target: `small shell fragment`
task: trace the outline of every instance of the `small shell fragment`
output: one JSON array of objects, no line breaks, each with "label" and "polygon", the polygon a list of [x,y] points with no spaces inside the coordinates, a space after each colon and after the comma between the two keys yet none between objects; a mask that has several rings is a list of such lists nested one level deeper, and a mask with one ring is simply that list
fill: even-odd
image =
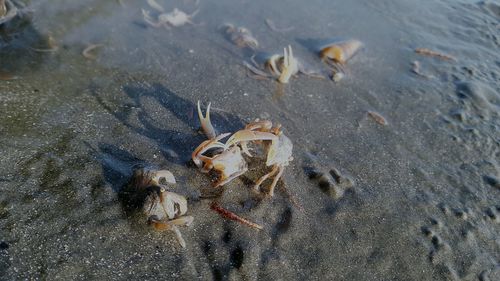
[{"label": "small shell fragment", "polygon": [[19,14],[19,10],[13,2],[9,0],[0,0],[0,25],[4,23],[8,22],[14,18]]},{"label": "small shell fragment", "polygon": [[388,125],[388,123],[386,119],[383,116],[376,112],[372,111],[368,111],[367,114],[375,121],[379,124],[384,126]]},{"label": "small shell fragment", "polygon": [[334,71],[332,76],[332,80],[336,83],[340,82],[345,76],[346,75],[342,72],[338,72]]},{"label": "small shell fragment", "polygon": [[330,59],[334,61],[339,63],[344,64],[351,58],[360,50],[363,45],[361,41],[353,39],[348,40],[336,42],[325,46],[321,48],[320,55],[321,59]]},{"label": "small shell fragment", "polygon": [[281,28],[277,28],[274,22],[270,19],[266,19],[265,21],[267,25],[272,31],[277,32],[283,33],[284,32],[292,31],[295,28],[293,27]]},{"label": "small shell fragment", "polygon": [[411,64],[412,68],[411,71],[415,74],[424,78],[430,79],[435,77],[430,75],[422,73],[421,70],[419,61],[413,61]]},{"label": "small shell fragment", "polygon": [[0,0],[0,17],[4,17],[7,13],[7,8],[5,4],[5,0]]},{"label": "small shell fragment", "polygon": [[227,23],[229,24],[224,24],[222,28],[227,36],[228,36],[230,41],[240,48],[244,48],[247,47],[251,49],[257,49],[259,45],[258,41],[257,40],[247,28],[243,27],[235,27],[234,25]]},{"label": "small shell fragment", "polygon": [[86,58],[91,60],[95,60],[97,58],[95,54],[91,53],[98,48],[102,47],[104,45],[100,44],[91,44],[85,48],[82,53],[82,55]]}]

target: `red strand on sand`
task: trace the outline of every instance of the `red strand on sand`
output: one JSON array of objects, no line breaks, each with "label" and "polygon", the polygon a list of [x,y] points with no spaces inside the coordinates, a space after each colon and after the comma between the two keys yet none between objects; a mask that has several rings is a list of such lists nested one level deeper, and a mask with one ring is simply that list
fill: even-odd
[{"label": "red strand on sand", "polygon": [[245,225],[261,230],[263,229],[263,227],[257,224],[247,220],[224,208],[220,206],[215,202],[213,202],[210,207],[210,208],[218,213],[223,217],[228,219],[233,220]]}]

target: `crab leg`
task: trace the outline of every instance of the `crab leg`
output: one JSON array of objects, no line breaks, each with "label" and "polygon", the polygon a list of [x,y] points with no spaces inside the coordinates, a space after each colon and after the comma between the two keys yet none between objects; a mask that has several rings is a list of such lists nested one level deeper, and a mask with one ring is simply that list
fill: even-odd
[{"label": "crab leg", "polygon": [[253,190],[259,191],[260,187],[261,184],[270,177],[274,175],[278,172],[279,172],[278,166],[273,166],[273,169],[267,174],[261,177],[256,183],[253,188],[255,189]]},{"label": "crab leg", "polygon": [[142,9],[142,13],[145,21],[150,25],[156,28],[158,28],[162,26],[163,25],[159,22],[154,22],[152,17],[150,16],[149,11]]},{"label": "crab leg", "polygon": [[182,235],[179,229],[174,225],[171,226],[171,227],[174,232],[175,232],[176,236],[176,237],[182,248],[184,248],[186,247],[186,243],[182,236]]},{"label": "crab leg", "polygon": [[279,68],[277,67],[276,62],[277,61],[280,59],[280,55],[273,55],[269,60],[269,67],[271,71],[274,75],[279,76],[281,75],[281,72]]},{"label": "crab leg", "polygon": [[150,222],[156,230],[160,231],[173,229],[172,228],[172,226],[188,226],[193,222],[194,218],[191,216],[183,216],[176,219],[171,220],[167,221],[162,221],[154,219],[151,219]]},{"label": "crab leg", "polygon": [[164,8],[160,5],[154,0],[147,0],[148,5],[152,8],[153,8],[158,11],[158,12],[163,13],[165,12]]},{"label": "crab leg", "polygon": [[281,177],[284,170],[285,169],[281,166],[277,166],[278,168],[278,172],[274,177],[273,181],[269,189],[269,195],[271,198],[274,194],[274,190],[276,185]]},{"label": "crab leg", "polygon": [[277,136],[271,133],[266,132],[254,131],[246,129],[239,131],[235,133],[230,137],[226,143],[226,148],[239,143],[242,142],[252,141],[256,141],[269,140],[274,141],[279,140]]},{"label": "crab leg", "polygon": [[198,111],[198,115],[203,131],[205,134],[209,139],[213,139],[216,137],[216,133],[210,119],[210,111],[211,103],[208,104],[206,112],[206,116],[203,116],[200,105],[200,101],[198,101],[197,106]]},{"label": "crab leg", "polygon": [[256,75],[259,76],[266,78],[271,78],[272,76],[264,72],[252,65],[245,61],[243,61],[243,65],[252,72]]}]

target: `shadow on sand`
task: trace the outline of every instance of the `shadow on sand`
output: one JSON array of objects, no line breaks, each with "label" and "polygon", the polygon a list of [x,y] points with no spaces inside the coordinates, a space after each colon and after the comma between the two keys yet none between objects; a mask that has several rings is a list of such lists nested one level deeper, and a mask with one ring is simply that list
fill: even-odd
[{"label": "shadow on sand", "polygon": [[[191,152],[207,138],[197,131],[200,125],[197,115],[196,104],[182,97],[157,82],[147,86],[143,83],[135,83],[123,87],[123,92],[128,98],[128,105],[117,110],[101,95],[95,85],[91,86],[91,93],[101,106],[129,129],[157,144],[161,151],[164,158],[173,164],[191,166]],[[144,167],[154,168],[144,159],[139,158],[113,144],[102,143],[98,145],[97,157],[101,163],[104,178],[106,182],[112,185],[114,191],[118,193],[123,206],[127,214],[131,214],[137,210],[137,202],[131,201],[130,190],[134,188],[130,186],[130,178],[134,170]],[[153,100],[170,112],[191,130],[184,132],[168,128],[168,122],[165,128],[160,128],[155,125],[155,121],[144,107],[144,99]],[[217,132],[235,131],[243,127],[243,122],[240,118],[233,114],[212,109],[211,118]],[[130,108],[136,108],[136,117],[132,117]],[[131,118],[137,118],[133,123]]]}]

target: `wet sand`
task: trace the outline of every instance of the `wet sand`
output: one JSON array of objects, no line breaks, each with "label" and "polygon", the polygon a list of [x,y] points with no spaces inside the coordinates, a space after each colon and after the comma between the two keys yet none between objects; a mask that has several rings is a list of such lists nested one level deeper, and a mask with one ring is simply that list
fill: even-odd
[{"label": "wet sand", "polygon": [[[194,24],[168,30],[149,27],[143,20],[140,8],[148,8],[146,1],[32,1],[32,19],[0,45],[0,68],[3,78],[0,83],[0,279],[119,280],[131,279],[232,280],[500,280],[500,110],[499,4],[492,1],[441,1],[429,4],[410,1],[291,1],[271,3],[264,1],[200,1]],[[212,102],[214,127],[220,132],[234,131],[258,117],[282,123],[284,132],[294,142],[294,157],[272,199],[262,199],[251,192],[251,185],[264,171],[254,162],[250,172],[224,186],[222,194],[211,198],[210,178],[190,164],[191,151],[205,139],[199,131],[196,109],[196,101]],[[290,43],[295,55],[315,68],[326,68],[310,49],[310,43],[329,38],[357,38],[366,45],[346,66],[346,77],[338,83],[301,76],[282,86],[273,80],[253,80],[241,63],[252,54],[235,46],[217,29],[226,22],[249,28],[259,41],[261,51],[279,52]],[[130,211],[120,194],[137,165],[172,170],[178,182],[173,191],[186,196],[194,224],[181,230],[188,247],[182,250],[172,232],[156,232],[147,225],[144,217]],[[213,201],[265,227],[261,232],[222,218],[209,208]],[[189,13],[197,9],[194,1],[158,1],[168,10],[177,7]],[[456,62],[415,54],[415,48],[428,48],[456,57]],[[32,49],[46,46],[50,34],[59,46],[56,52],[40,52]],[[81,53],[90,44],[104,44],[93,52],[97,59],[87,60]],[[288,32],[273,32],[264,20],[271,19],[280,28],[295,27]],[[382,125],[367,114],[370,110],[386,118],[387,125]],[[424,77],[412,72],[412,61],[418,61]],[[289,200],[289,193],[297,199],[303,211]]]}]

